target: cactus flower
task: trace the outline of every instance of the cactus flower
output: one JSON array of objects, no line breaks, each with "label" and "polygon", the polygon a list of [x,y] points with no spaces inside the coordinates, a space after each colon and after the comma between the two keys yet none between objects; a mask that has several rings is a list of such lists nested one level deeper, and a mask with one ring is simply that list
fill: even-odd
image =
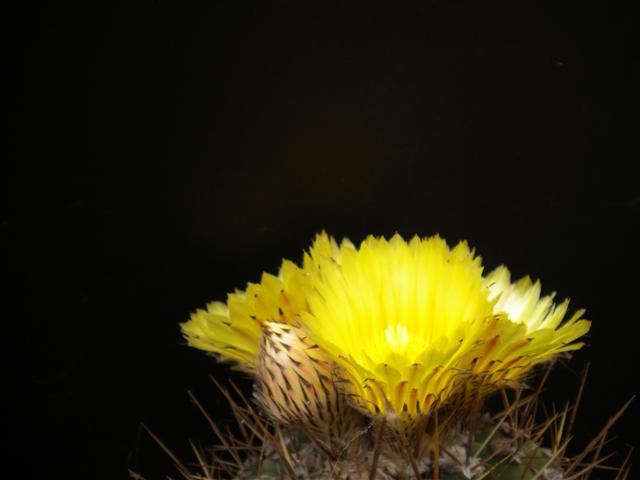
[{"label": "cactus flower", "polygon": [[305,255],[301,267],[285,259],[277,276],[264,273],[260,282],[229,295],[226,303],[213,303],[196,313],[181,327],[189,345],[215,353],[221,359],[234,360],[239,367],[257,376],[257,396],[270,415],[287,422],[306,418],[311,424],[322,424],[336,407],[332,375],[339,375],[349,398],[365,413],[410,421],[446,404],[465,404],[510,382],[516,382],[535,365],[583,345],[576,341],[588,331],[591,323],[582,319],[582,309],[563,322],[568,306],[568,299],[556,307],[551,296],[540,297],[541,287],[527,277],[512,284],[507,267],[500,267],[484,277],[481,259],[464,241],[451,248],[440,237],[414,238],[407,242],[397,234],[389,240],[369,236],[357,249],[348,239],[339,244],[322,232]]},{"label": "cactus flower", "polygon": [[555,308],[550,297],[539,298],[540,286],[525,279],[511,286],[506,268],[502,267],[483,279],[481,260],[463,241],[451,249],[439,236],[422,239],[415,237],[408,243],[397,235],[390,239],[369,237],[357,248],[346,242],[340,247],[340,259],[319,254],[311,247],[321,273],[308,297],[309,309],[301,314],[311,336],[341,369],[352,397],[361,408],[373,414],[385,414],[405,420],[428,414],[436,407],[450,402],[465,403],[521,376],[534,365],[551,358],[558,353],[580,348],[581,344],[572,342],[589,331],[589,321],[581,320],[582,310],[561,326],[568,301]]}]

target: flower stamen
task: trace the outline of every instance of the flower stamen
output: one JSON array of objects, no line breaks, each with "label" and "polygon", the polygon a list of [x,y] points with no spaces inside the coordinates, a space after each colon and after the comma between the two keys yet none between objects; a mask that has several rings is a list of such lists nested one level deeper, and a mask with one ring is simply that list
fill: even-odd
[{"label": "flower stamen", "polygon": [[410,339],[407,329],[405,325],[401,323],[398,323],[394,325],[390,325],[385,331],[385,336],[388,344],[391,349],[396,352],[400,353],[404,352],[408,343]]}]

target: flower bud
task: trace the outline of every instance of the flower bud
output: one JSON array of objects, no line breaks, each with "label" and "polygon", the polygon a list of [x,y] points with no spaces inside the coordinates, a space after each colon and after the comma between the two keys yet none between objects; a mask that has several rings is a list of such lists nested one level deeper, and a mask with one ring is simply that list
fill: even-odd
[{"label": "flower bud", "polygon": [[257,378],[255,395],[264,410],[273,418],[286,423],[302,423],[322,431],[334,421],[339,412],[338,396],[333,379],[333,367],[321,349],[307,337],[303,330],[292,325],[274,322],[264,322],[263,327],[263,337],[257,361],[256,372]]}]

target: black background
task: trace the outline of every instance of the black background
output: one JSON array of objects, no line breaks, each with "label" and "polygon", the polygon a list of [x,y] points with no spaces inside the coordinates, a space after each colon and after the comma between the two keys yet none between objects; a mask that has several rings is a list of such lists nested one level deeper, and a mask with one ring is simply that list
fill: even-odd
[{"label": "black background", "polygon": [[[222,378],[231,372],[182,342],[178,326],[190,312],[277,267],[284,256],[297,261],[315,233],[321,230],[359,242],[368,234],[442,235],[452,243],[467,238],[491,268],[505,262],[517,277],[527,274],[542,279],[544,291],[570,297],[574,308],[585,307],[593,325],[586,348],[553,372],[545,398],[560,405],[573,397],[584,363],[593,362],[577,429],[577,449],[638,389],[637,358],[640,186],[632,165],[637,161],[635,103],[637,55],[630,45],[636,17],[612,4],[576,2],[468,2],[437,0],[405,6],[325,6],[212,2],[205,8],[105,4],[84,10],[56,4],[31,8],[4,19],[11,32],[5,73],[16,87],[9,90],[9,170],[1,177],[6,201],[1,221],[8,304],[18,307],[4,319],[6,364],[13,385],[4,415],[13,428],[9,465],[37,478],[125,478],[128,467],[156,479],[173,469],[139,425],[144,421],[188,462],[188,438],[208,442],[210,434],[185,393],[191,387],[214,415],[224,418],[226,408],[206,376],[210,372]],[[638,408],[634,404],[615,429],[616,462],[637,439]]]}]

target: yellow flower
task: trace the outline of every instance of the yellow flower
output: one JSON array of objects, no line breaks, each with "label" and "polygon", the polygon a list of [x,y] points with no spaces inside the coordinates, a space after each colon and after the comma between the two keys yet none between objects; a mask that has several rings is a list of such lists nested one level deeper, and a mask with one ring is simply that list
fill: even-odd
[{"label": "yellow flower", "polygon": [[[316,420],[326,413],[324,405],[332,405],[335,392],[322,389],[329,384],[321,379],[331,370],[339,376],[347,397],[367,413],[408,421],[429,414],[439,406],[464,404],[509,382],[515,382],[533,366],[564,352],[582,347],[574,342],[588,331],[591,323],[581,319],[582,309],[562,324],[569,302],[554,305],[552,296],[540,297],[540,282],[532,283],[528,276],[512,285],[507,268],[499,267],[484,278],[481,260],[464,241],[451,248],[438,236],[423,239],[416,237],[407,242],[397,235],[390,239],[369,237],[357,248],[346,239],[339,245],[324,232],[316,237],[300,268],[285,259],[277,276],[263,274],[261,282],[229,295],[226,303],[211,303],[206,310],[199,310],[181,327],[189,345],[215,353],[219,358],[235,361],[240,368],[257,375],[259,400],[272,415],[286,422],[303,417]],[[311,403],[315,391],[320,396]],[[321,364],[320,371],[310,368]]]},{"label": "yellow flower", "polygon": [[539,284],[533,285],[525,280],[511,287],[506,269],[500,268],[486,279],[482,277],[481,259],[463,241],[452,249],[438,236],[425,239],[415,237],[408,243],[397,235],[390,239],[368,237],[358,249],[344,242],[337,256],[328,256],[312,247],[310,254],[321,273],[309,294],[309,310],[302,312],[302,321],[314,339],[340,368],[352,396],[360,407],[374,414],[383,413],[406,420],[430,413],[434,407],[450,402],[466,402],[473,396],[486,393],[507,380],[516,378],[532,366],[550,358],[557,352],[579,348],[581,344],[570,344],[588,330],[589,322],[579,319],[582,311],[558,328],[566,310],[566,303],[555,309],[547,296],[539,300]]},{"label": "yellow flower", "polygon": [[[307,295],[320,274],[320,259],[331,258],[341,260],[341,250],[333,239],[325,233],[316,236],[313,252],[304,255],[304,270],[288,260],[284,260],[277,276],[263,272],[260,283],[249,283],[246,291],[238,290],[228,295],[226,304],[221,302],[213,302],[207,305],[207,310],[198,309],[187,322],[181,324],[182,333],[190,346],[213,353],[221,360],[234,362],[239,369],[251,372],[255,370],[262,334],[262,325],[269,321],[295,325],[299,323],[301,313],[308,310]],[[346,240],[343,245],[352,245]]]},{"label": "yellow flower", "polygon": [[[556,293],[540,298],[541,286],[539,281],[532,283],[530,277],[524,277],[514,284],[510,283],[510,273],[505,266],[500,266],[486,277],[485,282],[490,292],[489,296],[490,300],[496,300],[494,307],[494,313],[506,313],[511,321],[524,324],[527,328],[527,332],[538,331],[545,329],[556,329],[563,319],[568,309],[569,299],[564,300],[558,307],[552,302]],[[553,340],[558,346],[567,340],[560,333],[568,333],[567,325],[575,323],[583,314],[585,310],[581,308],[573,316],[564,326],[563,330],[554,335]],[[561,350],[574,350],[582,347],[582,342],[563,346]],[[585,329],[580,336],[588,330],[588,322],[584,321],[580,324]]]},{"label": "yellow flower", "polygon": [[228,296],[226,304],[219,302],[210,303],[205,310],[198,309],[191,317],[189,321],[181,324],[182,331],[189,345],[216,354],[220,360],[230,360],[236,362],[236,366],[245,371],[254,372],[262,335],[262,324],[267,321],[277,321],[283,323],[297,324],[301,312],[306,309],[306,292],[310,289],[311,277],[290,261],[284,260],[277,277],[264,272],[260,283],[249,283],[246,291],[237,290]]}]

